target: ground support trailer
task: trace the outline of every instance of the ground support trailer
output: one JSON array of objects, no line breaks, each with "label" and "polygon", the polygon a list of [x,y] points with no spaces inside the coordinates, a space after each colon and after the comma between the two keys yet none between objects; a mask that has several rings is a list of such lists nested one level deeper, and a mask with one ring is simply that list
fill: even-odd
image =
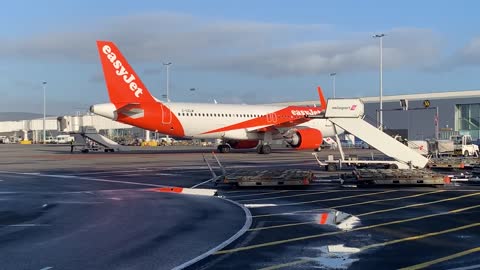
[{"label": "ground support trailer", "polygon": [[[221,171],[221,175],[217,175],[208,160],[204,155],[203,158],[209,169],[213,177],[201,184],[208,182],[212,182],[216,185],[221,184],[225,184],[244,187],[263,186],[307,186],[314,180],[315,176],[313,172],[308,170],[288,169],[259,170],[245,169],[241,169],[229,172],[228,173],[213,151],[212,156],[218,165],[218,167]],[[195,188],[197,185],[192,188]]]},{"label": "ground support trailer", "polygon": [[274,170],[238,170],[227,174],[218,182],[224,184],[231,184],[242,187],[263,186],[305,186],[310,184],[314,180],[314,175],[312,171],[305,170],[285,169],[278,169]]},{"label": "ground support trailer", "polygon": [[434,172],[430,170],[426,169],[403,170],[401,169],[355,169],[351,175],[342,175],[342,179],[345,180],[344,184],[355,184],[362,187],[367,186],[379,185],[398,186],[442,186],[445,184],[450,182],[448,177]]}]

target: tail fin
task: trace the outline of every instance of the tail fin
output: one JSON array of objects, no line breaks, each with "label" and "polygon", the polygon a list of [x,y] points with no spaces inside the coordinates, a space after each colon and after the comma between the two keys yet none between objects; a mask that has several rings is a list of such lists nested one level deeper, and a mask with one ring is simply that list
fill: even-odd
[{"label": "tail fin", "polygon": [[113,42],[105,41],[97,41],[97,45],[110,100],[115,105],[115,110],[111,113],[117,121],[149,130],[157,131],[164,134],[181,137],[185,135],[184,130],[179,120],[173,112],[166,106],[155,99],[149,92],[141,80]]},{"label": "tail fin", "polygon": [[320,86],[318,86],[317,89],[320,101],[320,106],[321,110],[326,110],[327,106],[327,103],[323,94],[323,92]]},{"label": "tail fin", "polygon": [[156,102],[155,100],[133,69],[126,60],[120,51],[114,43],[109,41],[97,41],[97,46],[102,65],[105,80],[109,95],[110,100],[117,108],[127,104]]}]

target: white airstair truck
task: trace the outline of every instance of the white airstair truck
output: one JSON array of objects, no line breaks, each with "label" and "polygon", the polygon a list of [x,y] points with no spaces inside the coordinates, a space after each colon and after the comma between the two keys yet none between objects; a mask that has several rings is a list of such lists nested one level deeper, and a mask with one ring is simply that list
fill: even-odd
[{"label": "white airstair truck", "polygon": [[[70,134],[75,138],[74,143],[74,147],[81,147],[81,153],[87,153],[92,150],[98,151],[101,147],[105,152],[109,152],[122,151],[126,149],[114,141],[98,133],[98,131],[94,128],[92,123],[87,123],[93,121],[87,116],[63,116],[57,119],[58,123],[59,131],[65,132]],[[85,117],[88,119],[84,120]]]},{"label": "white airstair truck", "polygon": [[[325,114],[316,116],[306,116],[313,118],[323,118],[327,119],[333,124],[336,135],[335,136],[340,154],[340,159],[333,159],[333,156],[329,156],[328,160],[324,161],[320,161],[316,153],[312,153],[316,158],[318,163],[330,171],[341,169],[343,164],[356,166],[381,165],[391,169],[420,169],[425,167],[429,160],[425,157],[395,139],[364,120],[364,103],[359,99],[329,99],[327,103]],[[337,130],[342,130],[347,131],[394,160],[370,160],[346,159],[339,139]]]}]

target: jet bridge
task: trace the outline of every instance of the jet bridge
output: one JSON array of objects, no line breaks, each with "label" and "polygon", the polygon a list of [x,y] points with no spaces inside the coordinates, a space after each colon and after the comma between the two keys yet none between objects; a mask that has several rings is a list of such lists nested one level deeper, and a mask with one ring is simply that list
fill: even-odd
[{"label": "jet bridge", "polygon": [[[326,118],[333,124],[336,130],[340,128],[352,134],[386,155],[396,160],[390,163],[396,165],[400,169],[424,168],[427,164],[429,160],[414,150],[403,144],[367,122],[363,119],[364,115],[364,103],[359,99],[330,99],[327,103],[326,110],[324,116],[307,116],[315,118]],[[360,161],[350,162],[345,159],[341,145],[338,144],[341,155],[341,162],[348,163],[375,163],[371,161],[359,162]],[[339,142],[338,136],[336,134],[337,142]]]}]

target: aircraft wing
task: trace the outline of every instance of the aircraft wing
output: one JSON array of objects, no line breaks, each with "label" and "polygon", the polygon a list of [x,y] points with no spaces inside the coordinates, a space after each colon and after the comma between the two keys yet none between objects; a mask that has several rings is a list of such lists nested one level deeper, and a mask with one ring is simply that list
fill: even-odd
[{"label": "aircraft wing", "polygon": [[313,119],[311,119],[304,117],[302,118],[294,119],[282,122],[278,122],[274,124],[257,127],[251,128],[247,128],[248,133],[249,132],[259,132],[276,131],[283,128],[287,128],[294,127],[307,122]]}]

